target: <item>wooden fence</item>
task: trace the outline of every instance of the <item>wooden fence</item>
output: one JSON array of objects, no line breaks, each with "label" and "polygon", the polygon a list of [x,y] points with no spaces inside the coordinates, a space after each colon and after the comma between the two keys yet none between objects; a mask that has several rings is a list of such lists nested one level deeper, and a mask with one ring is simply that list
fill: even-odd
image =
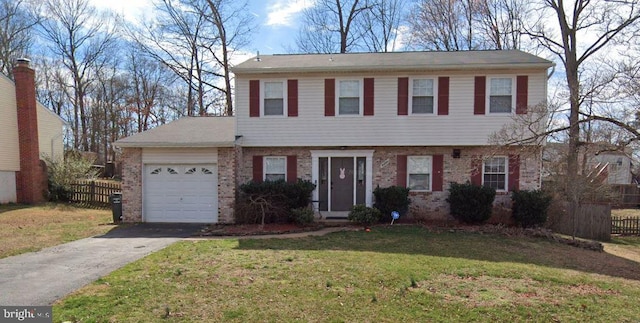
[{"label": "wooden fence", "polygon": [[623,185],[619,184],[610,185],[614,193],[619,195],[619,199],[613,202],[613,208],[637,208],[640,204],[640,189],[637,184],[629,184]]},{"label": "wooden fence", "polygon": [[112,193],[121,192],[121,184],[118,182],[110,182],[91,180],[81,180],[72,184],[72,188],[73,194],[70,202],[99,207],[106,207],[110,206],[110,197]]},{"label": "wooden fence", "polygon": [[640,235],[640,217],[626,217],[616,216],[612,218],[611,231],[612,234],[633,235]]},{"label": "wooden fence", "polygon": [[549,217],[548,224],[553,231],[568,235],[572,235],[575,228],[575,235],[580,238],[591,239],[602,241],[610,241],[612,230],[611,211],[611,206],[606,204],[589,204],[585,203],[580,205],[575,222],[568,213],[568,202],[554,202],[549,211]]}]

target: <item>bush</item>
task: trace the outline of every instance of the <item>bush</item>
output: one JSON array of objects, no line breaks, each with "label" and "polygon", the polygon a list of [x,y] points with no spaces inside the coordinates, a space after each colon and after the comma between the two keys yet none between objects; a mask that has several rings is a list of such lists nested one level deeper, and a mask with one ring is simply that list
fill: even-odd
[{"label": "bush", "polygon": [[295,183],[288,183],[284,181],[249,182],[240,186],[240,192],[238,200],[236,204],[236,223],[261,223],[264,219],[264,223],[282,223],[290,221],[291,209],[305,208],[309,206],[311,202],[311,193],[315,189],[315,185],[308,181],[299,180]]},{"label": "bush", "polygon": [[348,215],[348,220],[354,222],[362,224],[368,226],[381,220],[382,214],[378,209],[365,206],[366,205],[354,205],[351,209]]},{"label": "bush", "polygon": [[376,187],[373,193],[374,193],[375,200],[374,207],[379,210],[382,214],[381,220],[387,222],[391,221],[391,211],[398,211],[401,216],[405,216],[408,211],[410,202],[409,195],[409,189],[404,187],[396,186],[392,186],[385,188]]},{"label": "bush", "polygon": [[450,211],[453,217],[462,222],[471,224],[482,223],[486,221],[490,218],[492,210],[492,206],[496,193],[494,188],[473,185],[468,182],[464,184],[452,183],[449,189],[449,196],[446,200],[450,205]]},{"label": "bush", "polygon": [[512,194],[512,215],[516,223],[525,228],[543,225],[547,219],[547,212],[552,200],[551,196],[540,190],[525,190],[521,191],[514,191]]},{"label": "bush", "polygon": [[47,170],[49,197],[49,201],[67,202],[71,200],[73,193],[71,184],[77,180],[86,179],[96,179],[98,172],[92,166],[93,162],[85,158],[80,153],[74,152],[70,152],[65,155],[65,158],[54,159],[50,157],[43,158],[47,166]]},{"label": "bush", "polygon": [[308,207],[303,207],[305,208],[296,208],[291,210],[290,219],[295,223],[301,225],[306,225],[310,224],[314,222],[314,213],[312,209]]}]

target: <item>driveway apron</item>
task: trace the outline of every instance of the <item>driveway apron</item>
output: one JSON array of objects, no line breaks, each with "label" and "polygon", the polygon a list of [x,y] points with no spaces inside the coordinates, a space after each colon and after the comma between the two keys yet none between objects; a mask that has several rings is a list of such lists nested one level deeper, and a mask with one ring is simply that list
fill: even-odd
[{"label": "driveway apron", "polygon": [[9,306],[37,306],[48,305],[77,289],[121,267],[195,233],[202,226],[190,224],[140,224],[134,226],[115,229],[104,235],[79,240],[34,252],[0,259],[0,305]]}]

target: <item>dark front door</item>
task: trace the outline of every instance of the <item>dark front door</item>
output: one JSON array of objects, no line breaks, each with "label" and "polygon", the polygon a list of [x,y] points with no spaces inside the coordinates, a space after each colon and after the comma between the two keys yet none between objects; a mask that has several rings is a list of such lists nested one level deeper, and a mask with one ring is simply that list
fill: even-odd
[{"label": "dark front door", "polygon": [[331,211],[349,211],[354,202],[354,157],[331,157]]}]

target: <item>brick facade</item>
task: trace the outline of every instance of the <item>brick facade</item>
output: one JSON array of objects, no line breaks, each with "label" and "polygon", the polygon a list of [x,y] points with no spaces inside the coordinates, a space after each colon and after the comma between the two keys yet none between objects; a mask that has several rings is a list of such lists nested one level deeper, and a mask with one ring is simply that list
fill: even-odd
[{"label": "brick facade", "polygon": [[219,148],[218,153],[218,222],[223,223],[234,223],[234,210],[236,195],[237,160],[238,148]]},{"label": "brick facade", "polygon": [[142,222],[142,178],[143,174],[142,155],[142,148],[124,148],[122,155],[123,170],[122,171],[122,195],[123,221],[126,222]]}]

